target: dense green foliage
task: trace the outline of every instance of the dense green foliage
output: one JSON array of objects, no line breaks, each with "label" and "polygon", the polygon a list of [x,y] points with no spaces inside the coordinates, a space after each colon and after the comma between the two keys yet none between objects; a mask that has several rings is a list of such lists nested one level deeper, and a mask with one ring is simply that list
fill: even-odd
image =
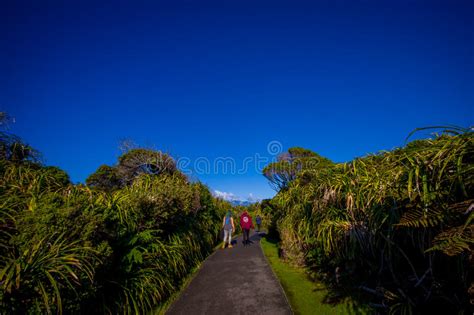
[{"label": "dense green foliage", "polygon": [[298,147],[294,147],[289,149],[287,153],[284,153],[278,156],[278,160],[266,166],[263,171],[264,176],[268,179],[271,185],[278,190],[283,190],[287,188],[291,181],[295,180],[297,176],[302,170],[309,169],[320,168],[333,163],[328,159],[320,156],[310,150]]},{"label": "dense green foliage", "polygon": [[350,163],[332,164],[300,169],[292,181],[271,200],[263,202],[259,210],[271,218],[270,227],[280,236],[281,255],[293,263],[306,266],[312,275],[322,280],[340,296],[349,295],[358,296],[360,301],[367,302],[380,312],[399,313],[456,313],[462,311],[468,313],[471,307],[469,292],[473,292],[471,264],[473,239],[474,195],[474,139],[472,130],[447,131],[431,139],[413,141],[403,148],[355,159]]},{"label": "dense green foliage", "polygon": [[[190,182],[177,168],[172,157],[160,151],[136,148],[125,152],[114,166],[101,165],[86,181],[87,185],[73,185],[63,170],[41,164],[39,153],[13,135],[2,132],[0,136],[0,314],[84,313],[146,313],[167,300],[193,268],[209,254],[217,243],[223,215],[232,206],[219,199],[215,199],[203,184]],[[274,198],[248,207],[253,217],[260,214],[270,236],[279,237],[280,255],[290,263],[305,267],[311,278],[322,281],[329,290],[327,299],[333,303],[351,296],[350,300],[370,305],[377,313],[402,314],[420,313],[469,314],[474,302],[474,287],[472,275],[474,216],[474,131],[454,128],[430,139],[413,141],[402,148],[356,159],[347,163],[334,163],[304,148],[292,148],[264,169],[264,175],[279,192]],[[0,128],[9,118],[0,112]]]},{"label": "dense green foliage", "polygon": [[174,159],[168,155],[159,151],[151,150],[140,148],[134,148],[127,151],[119,157],[118,164],[114,166],[102,165],[97,169],[95,173],[91,174],[86,180],[87,186],[95,187],[103,190],[110,191],[124,187],[131,184],[140,174],[157,175],[173,175],[185,177],[177,169]]},{"label": "dense green foliage", "polygon": [[142,149],[132,150],[121,157],[116,167],[103,167],[89,181],[90,187],[71,184],[66,173],[56,168],[42,166],[35,157],[35,151],[14,137],[2,133],[1,143],[0,181],[0,314],[53,313],[145,313],[163,302],[176,290],[184,277],[211,252],[218,240],[221,221],[225,210],[231,205],[212,197],[207,187],[199,183],[191,183],[176,168],[172,158],[160,152]]}]

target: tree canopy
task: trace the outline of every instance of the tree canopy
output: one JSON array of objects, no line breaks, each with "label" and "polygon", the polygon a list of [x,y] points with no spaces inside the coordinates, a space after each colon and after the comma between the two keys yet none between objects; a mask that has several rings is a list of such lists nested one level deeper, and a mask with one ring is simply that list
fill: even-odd
[{"label": "tree canopy", "polygon": [[298,174],[305,170],[314,170],[328,166],[333,164],[333,162],[326,158],[322,157],[313,151],[299,147],[292,147],[286,152],[279,155],[276,162],[273,162],[266,166],[263,171],[263,175],[268,179],[273,188],[277,191],[288,188],[289,183],[295,180]]},{"label": "tree canopy", "polygon": [[141,175],[171,175],[175,174],[184,177],[182,173],[178,171],[176,164],[173,158],[167,154],[156,150],[140,148],[136,148],[128,151],[119,157],[117,165],[114,166],[102,165],[92,174],[86,180],[87,185],[93,187],[103,190],[109,191],[129,185],[137,178]]}]

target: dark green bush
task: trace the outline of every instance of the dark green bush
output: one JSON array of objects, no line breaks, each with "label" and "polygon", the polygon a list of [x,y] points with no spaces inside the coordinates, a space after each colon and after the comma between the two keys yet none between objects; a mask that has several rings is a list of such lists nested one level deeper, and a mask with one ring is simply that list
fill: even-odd
[{"label": "dark green bush", "polygon": [[[37,313],[145,313],[165,301],[179,286],[183,278],[210,253],[218,241],[221,222],[224,213],[230,205],[212,197],[207,187],[199,183],[190,183],[175,167],[171,158],[159,152],[134,150],[121,158],[117,168],[126,167],[126,179],[118,178],[119,171],[109,178],[99,178],[111,170],[99,169],[101,174],[90,180],[91,188],[81,185],[72,185],[66,173],[54,167],[45,167],[29,158],[25,150],[23,157],[8,152],[0,161],[0,289],[0,313],[18,314]],[[150,164],[161,162],[159,169],[151,167],[149,172],[140,168],[132,170],[134,163],[144,156]],[[11,148],[10,138],[2,147]]]},{"label": "dark green bush", "polygon": [[473,291],[471,261],[473,241],[474,167],[474,134],[470,129],[455,133],[444,133],[432,139],[415,141],[400,149],[356,159],[348,163],[320,166],[301,170],[295,177],[271,202],[271,210],[279,232],[281,252],[284,258],[298,264],[305,265],[314,276],[325,281],[333,290],[334,296],[356,295],[363,302],[369,302],[380,312],[398,313],[402,312],[423,313],[441,312],[445,314],[462,312],[469,313]]}]

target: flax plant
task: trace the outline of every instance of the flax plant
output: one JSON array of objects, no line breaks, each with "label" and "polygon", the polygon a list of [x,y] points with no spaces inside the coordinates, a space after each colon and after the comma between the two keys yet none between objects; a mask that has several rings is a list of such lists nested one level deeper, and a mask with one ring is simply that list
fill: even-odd
[{"label": "flax plant", "polygon": [[368,301],[381,312],[426,312],[437,308],[449,311],[460,311],[469,309],[468,289],[471,285],[469,261],[473,244],[474,172],[474,137],[471,129],[451,128],[443,130],[429,139],[411,141],[405,147],[366,156],[349,162],[313,168],[302,169],[286,189],[282,189],[272,201],[274,215],[277,219],[281,242],[282,253],[286,259],[303,264],[336,288],[343,283],[348,287],[368,293]]}]

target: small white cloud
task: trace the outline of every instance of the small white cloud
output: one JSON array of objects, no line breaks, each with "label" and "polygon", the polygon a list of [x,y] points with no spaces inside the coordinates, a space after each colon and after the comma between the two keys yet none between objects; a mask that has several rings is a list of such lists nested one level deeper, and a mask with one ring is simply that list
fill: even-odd
[{"label": "small white cloud", "polygon": [[214,196],[220,198],[221,198],[228,201],[238,200],[238,197],[234,194],[230,192],[224,192],[216,190],[214,190]]},{"label": "small white cloud", "polygon": [[214,195],[215,197],[223,199],[227,201],[232,201],[251,202],[255,202],[260,201],[260,199],[255,197],[251,192],[247,198],[245,198],[238,196],[231,192],[223,192],[218,190],[214,190]]}]

